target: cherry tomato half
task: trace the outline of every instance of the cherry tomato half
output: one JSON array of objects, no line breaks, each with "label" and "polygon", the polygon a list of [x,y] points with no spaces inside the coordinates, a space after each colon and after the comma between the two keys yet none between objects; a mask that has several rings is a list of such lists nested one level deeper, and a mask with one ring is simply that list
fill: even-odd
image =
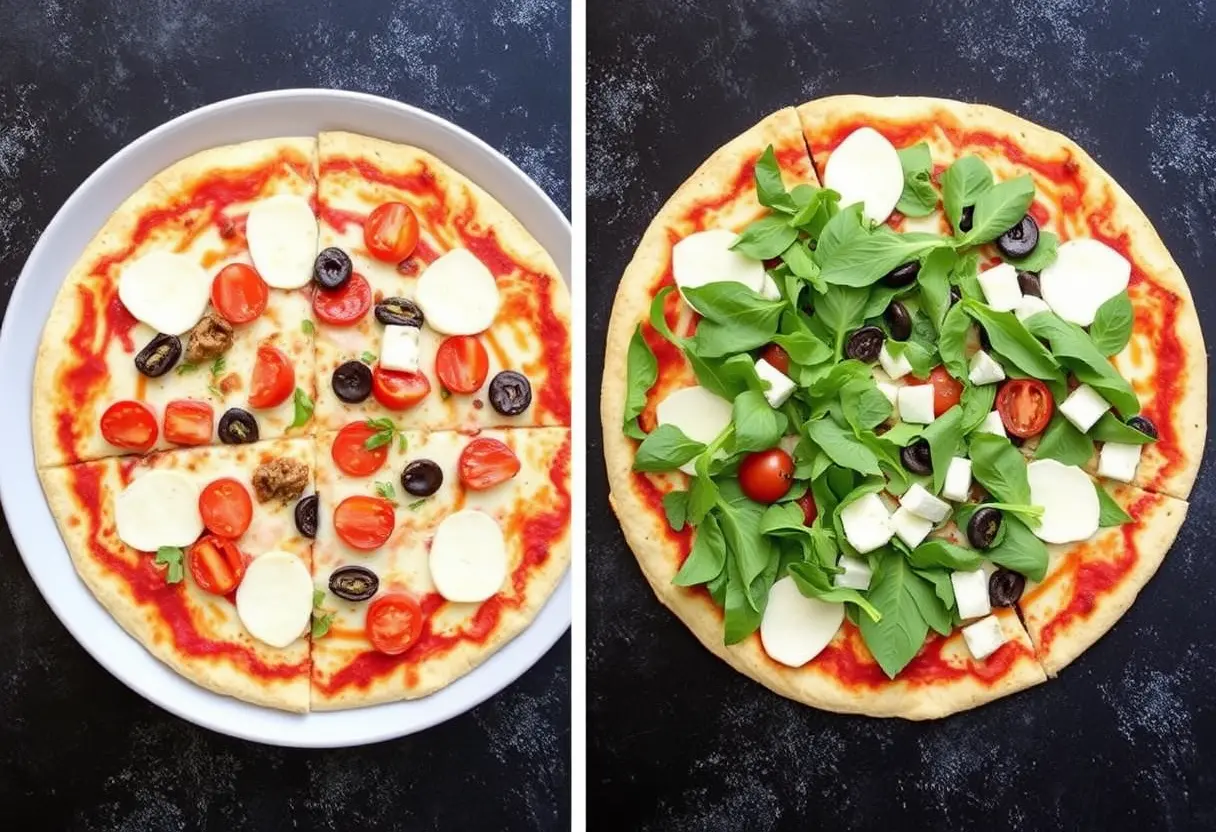
[{"label": "cherry tomato half", "polygon": [[1042,381],[1035,379],[1010,379],[1003,384],[997,396],[996,407],[1007,432],[1020,438],[1028,438],[1043,432],[1054,413],[1054,402],[1050,391]]},{"label": "cherry tomato half", "polygon": [[944,366],[938,366],[932,370],[926,382],[909,381],[912,383],[927,383],[932,385],[934,389],[934,416],[938,417],[960,402],[963,389],[962,383],[952,377]]},{"label": "cherry tomato half", "polygon": [[234,541],[214,535],[206,535],[192,545],[188,551],[187,558],[190,571],[195,582],[202,590],[218,595],[227,595],[239,586],[245,572],[246,565],[245,558]]},{"label": "cherry tomato half", "polygon": [[482,437],[473,440],[465,447],[460,456],[458,466],[459,476],[465,487],[471,490],[485,490],[508,480],[517,475],[521,467],[520,460],[509,446],[497,439]]},{"label": "cherry tomato half", "polygon": [[344,426],[335,438],[331,453],[334,461],[340,470],[349,475],[359,477],[368,476],[379,470],[387,458],[391,443],[386,443],[370,449],[366,446],[368,441],[380,431],[376,428],[372,427],[363,422],[356,422]]},{"label": "cherry tomato half", "polygon": [[214,415],[211,405],[201,401],[185,399],[171,401],[165,406],[164,421],[164,436],[167,441],[180,445],[196,446],[208,444],[212,439]]},{"label": "cherry tomato half", "polygon": [[417,404],[430,393],[430,383],[424,374],[417,372],[385,370],[378,365],[373,369],[372,386],[372,394],[381,405],[392,410],[405,410]]},{"label": "cherry tomato half", "polygon": [[397,263],[409,257],[413,252],[418,242],[419,230],[417,218],[413,210],[406,203],[390,202],[378,206],[370,215],[364,224],[364,242],[373,256],[382,261]]},{"label": "cherry tomato half", "polygon": [[395,522],[393,504],[386,499],[362,495],[355,495],[344,499],[334,510],[334,528],[339,537],[353,548],[366,551],[374,550],[384,544],[392,534]]},{"label": "cherry tomato half", "polygon": [[445,339],[439,346],[436,357],[436,373],[443,386],[452,393],[469,394],[479,389],[484,383],[489,371],[489,358],[486,350],[478,338],[471,336],[455,336]]},{"label": "cherry tomato half", "polygon": [[402,593],[390,593],[377,598],[369,605],[366,616],[366,636],[377,651],[391,655],[403,653],[411,647],[420,637],[424,621],[424,616],[419,602],[412,597]]},{"label": "cherry tomato half", "polygon": [[222,268],[213,281],[211,291],[211,300],[219,314],[229,322],[235,324],[243,324],[254,320],[264,312],[268,304],[269,292],[268,287],[253,266],[241,263],[234,263]]},{"label": "cherry tomato half", "polygon": [[818,515],[818,510],[810,490],[795,502],[802,509],[804,516],[804,524],[808,526],[813,524]]},{"label": "cherry tomato half", "polygon": [[199,500],[199,510],[205,527],[211,532],[222,537],[234,539],[240,537],[248,528],[251,522],[253,509],[251,497],[243,484],[232,478],[221,478],[208,483],[202,490]]},{"label": "cherry tomato half", "polygon": [[101,416],[100,427],[103,438],[109,443],[118,447],[141,452],[149,450],[156,442],[158,435],[157,415],[146,404],[132,400],[124,400],[112,404]]},{"label": "cherry tomato half", "polygon": [[776,369],[785,375],[789,375],[790,357],[786,350],[779,345],[774,343],[769,343],[762,351],[760,357]]},{"label": "cherry tomato half", "polygon": [[335,326],[350,326],[356,324],[372,306],[372,292],[369,284],[365,278],[357,273],[353,273],[343,285],[336,289],[330,290],[318,288],[313,291],[313,308],[316,318],[324,323]]},{"label": "cherry tomato half", "polygon": [[757,502],[767,504],[775,502],[787,494],[793,483],[795,465],[791,456],[781,448],[772,448],[767,450],[751,453],[744,458],[739,468],[739,478],[741,489],[748,498]]},{"label": "cherry tomato half", "polygon": [[273,346],[264,344],[258,347],[255,365],[252,374],[249,402],[253,408],[267,408],[277,406],[291,396],[295,386],[294,370],[289,358],[280,350]]}]

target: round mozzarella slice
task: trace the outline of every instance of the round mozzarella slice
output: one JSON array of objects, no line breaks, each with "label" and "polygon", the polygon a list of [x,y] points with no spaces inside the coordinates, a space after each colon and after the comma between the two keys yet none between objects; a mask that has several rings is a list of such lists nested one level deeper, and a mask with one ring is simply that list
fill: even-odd
[{"label": "round mozzarella slice", "polygon": [[211,279],[198,263],[184,255],[155,251],[132,261],[121,270],[118,286],[118,297],[131,315],[159,332],[172,335],[181,335],[190,330],[201,318],[205,311],[210,297]]},{"label": "round mozzarella slice", "polygon": [[734,232],[722,229],[692,233],[675,244],[672,251],[672,269],[675,282],[683,297],[684,290],[719,282],[737,282],[758,293],[764,291],[766,276],[763,263],[731,250],[731,246],[737,237]]},{"label": "round mozzarella slice", "polygon": [[246,236],[253,263],[263,280],[271,287],[283,289],[303,288],[310,281],[317,252],[318,232],[317,220],[307,200],[293,195],[277,195],[258,201],[249,212],[246,225]]},{"label": "round mozzarella slice", "polygon": [[903,191],[904,179],[902,166],[895,147],[877,131],[869,127],[863,127],[854,131],[841,142],[828,158],[823,177],[824,186],[841,193],[841,208],[860,202],[863,216],[869,221],[877,223],[884,222],[893,211]]},{"label": "round mozzarella slice", "polygon": [[1128,288],[1131,269],[1130,263],[1120,254],[1102,242],[1086,237],[1061,243],[1055,260],[1040,272],[1041,297],[1052,310],[1064,320],[1083,326],[1092,324],[1098,308],[1106,301]]},{"label": "round mozzarella slice", "polygon": [[439,333],[449,335],[474,335],[483,332],[492,325],[500,307],[499,291],[494,276],[478,258],[466,249],[455,249],[439,257],[424,270],[418,280],[415,299],[424,314],[426,324]]},{"label": "round mozzarella slice", "polygon": [[242,623],[253,637],[273,647],[284,648],[301,636],[310,619],[313,605],[313,584],[308,569],[297,556],[283,550],[272,550],[252,559],[236,592],[236,608]]},{"label": "round mozzarella slice", "polygon": [[447,517],[438,527],[430,548],[429,565],[432,579],[438,591],[446,600],[454,602],[483,602],[499,592],[507,576],[508,558],[503,533],[497,522],[487,514],[474,510],[461,510]]},{"label": "round mozzarella slice", "polygon": [[203,522],[198,507],[200,492],[193,480],[178,471],[152,470],[134,480],[116,497],[114,509],[117,535],[123,543],[138,551],[153,552],[162,546],[183,547],[194,543],[203,531]]},{"label": "round mozzarella slice", "polygon": [[[730,424],[732,417],[732,403],[699,386],[692,386],[674,391],[661,401],[656,408],[657,424],[671,424],[678,428],[691,440],[708,445]],[[696,474],[690,461],[679,468],[690,476]]]},{"label": "round mozzarella slice", "polygon": [[1089,476],[1080,467],[1063,464],[1055,460],[1046,459],[1032,462],[1026,467],[1031,494],[1031,504],[1043,507],[1044,513],[1039,527],[1032,530],[1036,536],[1048,543],[1066,543],[1086,540],[1097,532],[1099,527],[1100,507],[1095,487]]},{"label": "round mozzarella slice", "polygon": [[829,602],[803,596],[790,576],[778,580],[772,587],[760,626],[760,638],[765,651],[773,660],[791,667],[801,667],[820,653],[830,642],[841,626],[844,616],[844,605],[838,602]]}]

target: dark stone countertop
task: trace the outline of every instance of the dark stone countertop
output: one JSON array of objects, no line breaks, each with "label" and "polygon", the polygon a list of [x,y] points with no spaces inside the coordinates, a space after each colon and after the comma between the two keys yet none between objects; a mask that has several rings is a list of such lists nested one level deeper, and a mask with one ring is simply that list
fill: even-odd
[{"label": "dark stone countertop", "polygon": [[[206,103],[257,90],[311,86],[367,91],[418,105],[471,130],[520,165],[565,211],[569,212],[569,10],[561,0],[436,0],[410,3],[229,0],[198,3],[170,0],[99,2],[0,0],[0,295],[5,303],[37,236],[78,183],[120,148],[163,121]],[[0,816],[33,820],[22,828],[56,830],[299,829],[553,829],[569,827],[570,645],[568,634],[517,683],[464,716],[412,737],[354,750],[310,752],[263,747],[199,729],[147,703],[99,667],[72,639],[35,589],[5,528],[0,533]]]},{"label": "dark stone countertop", "polygon": [[[617,828],[665,830],[882,829],[1216,829],[1216,609],[1209,597],[1216,570],[1209,557],[1216,489],[1210,459],[1192,496],[1190,518],[1158,575],[1114,630],[1051,683],[944,721],[920,724],[837,716],[784,701],[712,657],[652,595],[607,508],[600,430],[589,424],[588,796],[594,817]],[[1143,206],[1191,282],[1210,339],[1216,322],[1216,295],[1210,288],[1216,261],[1216,4],[1072,0],[1016,0],[1012,2],[765,2],[621,0],[592,6],[588,20],[588,202],[589,372],[594,398],[614,288],[643,230],[667,196],[712,151],[774,109],[832,93],[923,94],[989,102],[1071,135],[1095,156]]]}]

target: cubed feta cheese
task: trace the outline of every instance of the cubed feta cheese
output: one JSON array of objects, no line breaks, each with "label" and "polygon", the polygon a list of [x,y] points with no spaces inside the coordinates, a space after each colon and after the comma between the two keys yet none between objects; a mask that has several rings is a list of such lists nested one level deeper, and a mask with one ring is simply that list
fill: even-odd
[{"label": "cubed feta cheese", "polygon": [[909,548],[914,548],[920,544],[933,529],[933,523],[913,513],[905,506],[901,505],[892,516],[892,524],[896,534]]},{"label": "cubed feta cheese", "polygon": [[974,353],[969,364],[969,380],[974,385],[980,386],[1005,380],[1006,375],[1001,365],[992,358],[988,353],[981,349]]},{"label": "cubed feta cheese", "polygon": [[763,358],[755,361],[755,369],[762,382],[767,382],[769,386],[764,392],[765,397],[772,408],[779,408],[788,400],[796,388],[795,383]]},{"label": "cubed feta cheese", "polygon": [[995,615],[991,615],[962,628],[963,637],[969,651],[975,660],[983,660],[995,652],[1008,640],[1001,625],[1000,621]]},{"label": "cubed feta cheese", "polygon": [[868,589],[872,578],[872,571],[867,561],[863,559],[854,557],[843,553],[838,560],[838,567],[843,568],[845,572],[835,575],[834,586],[862,590]]},{"label": "cubed feta cheese", "polygon": [[378,362],[382,369],[411,372],[417,372],[419,367],[420,351],[419,343],[420,337],[420,328],[412,326],[385,325]]},{"label": "cubed feta cheese", "polygon": [[1098,476],[1125,482],[1133,482],[1140,459],[1143,446],[1139,445],[1113,442],[1105,442],[1102,447],[1099,455]]},{"label": "cubed feta cheese", "polygon": [[889,542],[894,533],[889,512],[885,504],[877,494],[870,493],[856,500],[840,510],[839,515],[848,542],[862,555],[878,548]]},{"label": "cubed feta cheese", "polygon": [[912,371],[911,365],[905,353],[901,352],[898,358],[894,356],[888,351],[885,341],[880,350],[879,361],[883,369],[892,380],[896,380],[908,374]]},{"label": "cubed feta cheese", "polygon": [[1004,437],[1008,436],[1002,420],[998,411],[993,410],[987,415],[984,420],[974,431],[978,433],[990,433]]},{"label": "cubed feta cheese", "polygon": [[1111,408],[1111,404],[1107,401],[1093,388],[1087,384],[1080,384],[1059,406],[1059,410],[1080,432],[1087,432],[1105,412]]},{"label": "cubed feta cheese", "polygon": [[942,522],[949,514],[951,509],[949,504],[933,495],[919,483],[913,483],[900,499],[900,504],[915,514],[934,523]]},{"label": "cubed feta cheese", "polygon": [[915,424],[928,424],[934,421],[934,406],[935,388],[928,384],[902,386],[898,391],[898,406],[899,416],[902,421]]},{"label": "cubed feta cheese", "polygon": [[965,458],[953,457],[949,464],[941,493],[943,497],[958,502],[962,502],[968,499],[972,482],[971,461]]},{"label": "cubed feta cheese", "polygon": [[1050,311],[1048,304],[1039,297],[1032,295],[1024,295],[1022,300],[1014,311],[1015,316],[1020,321],[1025,322],[1027,319],[1040,312]]},{"label": "cubed feta cheese", "polygon": [[780,300],[782,296],[779,288],[774,279],[769,274],[765,273],[764,280],[760,293],[762,297],[768,300]]},{"label": "cubed feta cheese", "polygon": [[1015,267],[1006,262],[981,272],[977,277],[988,306],[996,311],[1007,312],[1015,310],[1023,298]]},{"label": "cubed feta cheese", "polygon": [[877,381],[876,385],[878,389],[891,404],[894,408],[897,404],[900,386],[890,382]]},{"label": "cubed feta cheese", "polygon": [[988,577],[984,570],[978,568],[970,571],[956,571],[951,573],[951,580],[960,617],[965,620],[988,615],[991,611],[988,586]]}]

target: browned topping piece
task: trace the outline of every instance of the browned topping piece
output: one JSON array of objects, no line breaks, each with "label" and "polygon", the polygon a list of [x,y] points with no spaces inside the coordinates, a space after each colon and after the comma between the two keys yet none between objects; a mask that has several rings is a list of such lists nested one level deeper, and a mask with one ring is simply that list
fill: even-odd
[{"label": "browned topping piece", "polygon": [[186,355],[187,362],[196,364],[208,361],[221,355],[233,345],[233,326],[214,312],[208,312],[190,332]]},{"label": "browned topping piece", "polygon": [[228,395],[234,392],[239,391],[242,387],[242,379],[238,373],[229,373],[222,378],[219,383],[219,388],[223,394]]},{"label": "browned topping piece", "polygon": [[308,467],[297,460],[285,458],[277,458],[259,465],[253,474],[252,483],[258,503],[264,503],[274,499],[286,504],[297,499],[308,485],[310,476]]}]

